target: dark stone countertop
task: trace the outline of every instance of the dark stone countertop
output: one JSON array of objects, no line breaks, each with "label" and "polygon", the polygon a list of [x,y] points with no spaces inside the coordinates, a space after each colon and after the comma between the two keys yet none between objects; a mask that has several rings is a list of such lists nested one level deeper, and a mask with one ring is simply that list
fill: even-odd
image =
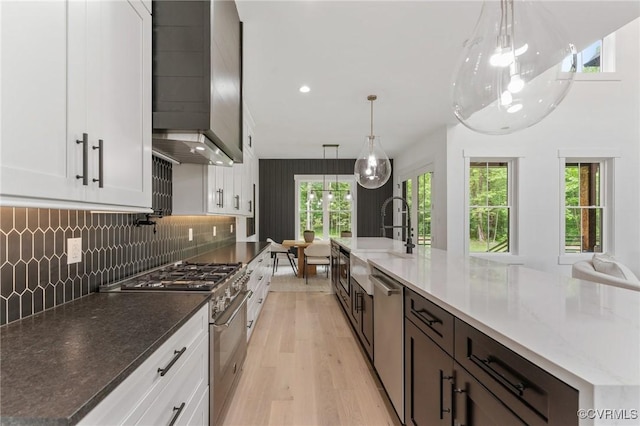
[{"label": "dark stone countertop", "polygon": [[202,294],[150,293],[141,294],[121,293],[95,293],[13,323],[0,327],[0,425],[74,425],[124,380],[195,313],[207,302],[210,296]]},{"label": "dark stone countertop", "polygon": [[240,262],[246,265],[268,247],[270,243],[266,242],[239,242],[237,243],[221,247],[188,259],[187,260],[191,262],[214,263],[235,263]]}]

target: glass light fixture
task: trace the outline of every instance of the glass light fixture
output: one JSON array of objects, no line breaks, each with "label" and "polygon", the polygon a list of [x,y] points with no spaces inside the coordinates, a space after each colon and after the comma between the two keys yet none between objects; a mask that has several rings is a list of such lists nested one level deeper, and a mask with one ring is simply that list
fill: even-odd
[{"label": "glass light fixture", "polygon": [[[534,125],[554,110],[567,94],[574,79],[577,62],[576,51],[555,19],[539,1],[521,0],[488,0],[483,2],[481,13],[473,33],[465,43],[454,74],[453,89],[453,113],[463,125],[477,132],[488,134],[508,134]],[[561,72],[562,61],[568,58],[570,62],[570,72]]]},{"label": "glass light fixture", "polygon": [[377,95],[368,95],[367,100],[371,102],[371,124],[370,135],[366,136],[364,146],[355,162],[354,173],[358,184],[367,189],[375,189],[384,185],[389,179],[391,175],[391,163],[388,157],[381,147],[380,138],[373,135],[373,102],[377,99]]}]

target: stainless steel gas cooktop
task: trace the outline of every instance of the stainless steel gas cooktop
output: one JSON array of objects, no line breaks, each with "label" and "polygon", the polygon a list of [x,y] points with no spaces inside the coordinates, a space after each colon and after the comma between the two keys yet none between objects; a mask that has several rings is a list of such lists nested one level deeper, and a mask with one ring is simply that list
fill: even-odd
[{"label": "stainless steel gas cooktop", "polygon": [[242,263],[194,263],[184,262],[179,264],[168,266],[131,279],[122,284],[120,288],[124,291],[136,290],[143,291],[211,291],[231,277],[235,276],[242,267]]}]

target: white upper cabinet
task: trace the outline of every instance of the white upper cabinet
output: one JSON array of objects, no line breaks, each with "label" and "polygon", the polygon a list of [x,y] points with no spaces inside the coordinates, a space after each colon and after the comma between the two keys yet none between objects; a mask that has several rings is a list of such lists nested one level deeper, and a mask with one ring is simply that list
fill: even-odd
[{"label": "white upper cabinet", "polygon": [[[151,206],[151,15],[141,2],[91,1],[19,2],[0,2],[1,38],[0,201],[1,205],[95,209],[148,210]],[[99,181],[102,173],[102,189]]]},{"label": "white upper cabinet", "polygon": [[99,187],[99,182],[94,182],[102,167],[102,188],[92,192],[90,200],[99,203],[151,207],[151,60],[151,16],[141,1],[88,1],[89,28],[99,28],[91,33],[91,51],[96,54],[87,64],[90,71],[89,92],[89,124],[91,145],[98,146],[99,139],[103,141],[102,163],[99,157],[99,149],[94,150],[91,166],[93,173],[92,184]]}]

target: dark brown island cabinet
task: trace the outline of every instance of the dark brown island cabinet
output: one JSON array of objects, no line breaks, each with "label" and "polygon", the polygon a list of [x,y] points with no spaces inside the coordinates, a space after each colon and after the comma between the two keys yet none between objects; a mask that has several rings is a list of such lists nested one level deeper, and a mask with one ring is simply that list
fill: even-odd
[{"label": "dark brown island cabinet", "polygon": [[367,354],[370,361],[373,361],[373,296],[369,295],[354,278],[350,275],[350,253],[335,242],[331,242],[331,282],[337,298],[345,313],[362,346]]},{"label": "dark brown island cabinet", "polygon": [[359,284],[354,278],[350,278],[351,300],[351,308],[349,318],[352,325],[358,337],[368,356],[371,362],[373,358],[373,296],[369,295]]},{"label": "dark brown island cabinet", "polygon": [[578,425],[578,391],[418,294],[405,287],[405,419],[407,425],[463,425],[467,426],[524,425]]}]

